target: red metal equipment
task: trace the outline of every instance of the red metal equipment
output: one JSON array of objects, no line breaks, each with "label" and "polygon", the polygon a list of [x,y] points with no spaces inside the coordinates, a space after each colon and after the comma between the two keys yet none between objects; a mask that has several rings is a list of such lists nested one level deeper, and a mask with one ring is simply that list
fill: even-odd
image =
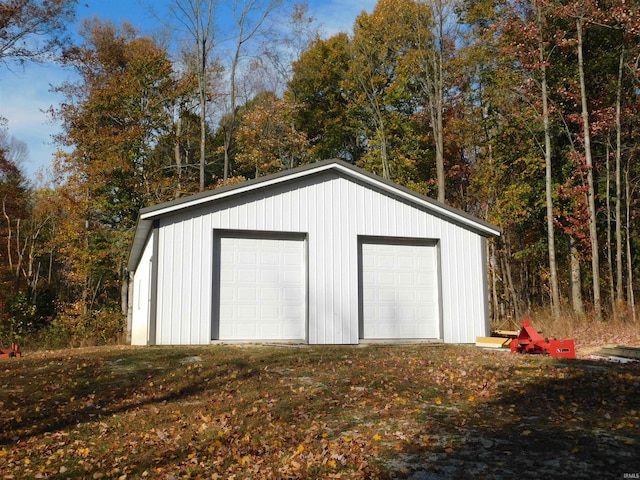
[{"label": "red metal equipment", "polygon": [[21,353],[17,344],[13,342],[11,350],[0,350],[0,358],[17,357],[21,357]]},{"label": "red metal equipment", "polygon": [[513,339],[510,343],[510,348],[512,352],[523,353],[549,355],[556,358],[576,358],[575,351],[574,340],[562,339],[563,340],[545,338],[541,335],[531,326],[529,321],[525,319],[522,324],[522,328],[517,338]]}]

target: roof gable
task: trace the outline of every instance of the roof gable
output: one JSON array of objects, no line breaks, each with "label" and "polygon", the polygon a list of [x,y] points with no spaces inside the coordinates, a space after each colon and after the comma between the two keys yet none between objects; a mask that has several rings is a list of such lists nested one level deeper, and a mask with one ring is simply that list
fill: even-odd
[{"label": "roof gable", "polygon": [[246,193],[305,178],[327,171],[333,171],[364,185],[415,205],[436,215],[447,219],[487,237],[499,236],[501,232],[499,228],[485,221],[434,200],[342,161],[334,159],[318,162],[222,188],[196,194],[175,200],[144,208],[140,212],[139,219],[129,257],[128,268],[133,271],[136,267],[154,221],[167,216],[189,209],[201,207]]}]

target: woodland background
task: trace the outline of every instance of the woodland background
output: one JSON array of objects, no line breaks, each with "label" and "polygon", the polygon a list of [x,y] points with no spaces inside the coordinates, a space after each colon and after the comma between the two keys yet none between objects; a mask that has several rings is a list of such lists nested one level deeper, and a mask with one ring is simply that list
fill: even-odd
[{"label": "woodland background", "polygon": [[[11,0],[0,3],[0,69],[32,61],[58,61],[74,73],[75,80],[54,87],[66,100],[49,114],[63,125],[50,179],[36,188],[19,169],[26,150],[4,124],[0,138],[0,345],[14,340],[41,345],[60,346],[123,341],[126,322],[127,258],[139,208],[327,158],[340,158],[500,226],[504,235],[488,244],[490,306],[493,326],[513,326],[525,315],[545,315],[557,321],[569,317],[579,322],[636,322],[635,294],[638,287],[640,166],[638,162],[640,99],[640,5],[628,1],[380,0],[372,14],[363,12],[353,24],[353,33],[323,37],[305,5],[279,0],[176,0],[170,19],[159,20],[167,35],[146,36],[126,24],[116,25],[98,18],[82,23],[80,42],[70,43],[65,29],[74,16],[76,0]],[[235,15],[222,38],[218,13],[222,5]]]}]

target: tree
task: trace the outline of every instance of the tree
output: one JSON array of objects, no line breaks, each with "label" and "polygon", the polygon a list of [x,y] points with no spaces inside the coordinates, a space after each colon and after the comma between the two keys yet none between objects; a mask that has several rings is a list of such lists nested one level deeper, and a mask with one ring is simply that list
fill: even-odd
[{"label": "tree", "polygon": [[59,52],[66,43],[65,33],[67,22],[73,21],[77,0],[10,0],[0,3],[0,63],[8,64],[11,60],[23,64],[28,61],[44,61]]},{"label": "tree", "polygon": [[95,20],[84,24],[84,45],[69,50],[66,58],[76,70],[80,79],[77,83],[65,83],[57,89],[67,97],[56,115],[63,123],[64,130],[59,139],[68,150],[57,155],[57,170],[60,177],[60,200],[66,213],[61,219],[58,237],[60,244],[57,248],[65,260],[68,286],[75,289],[83,315],[119,297],[119,283],[127,278],[123,270],[128,242],[140,208],[155,201],[168,199],[155,197],[158,183],[163,180],[162,169],[153,163],[153,153],[159,139],[171,130],[170,110],[167,106],[178,92],[167,52],[148,37],[140,37],[129,24],[117,29],[113,24]]},{"label": "tree", "polygon": [[[258,58],[262,70],[266,72],[262,87],[266,90],[271,90],[278,93],[283,92],[286,88],[293,75],[294,66],[301,56],[319,36],[319,29],[314,22],[314,18],[310,16],[307,2],[293,4],[292,9],[286,17],[286,22],[278,28],[270,29],[266,32],[266,37],[261,47],[261,53]],[[296,103],[295,90],[289,90],[293,96],[290,100]],[[267,85],[269,81],[273,82]]]},{"label": "tree", "polygon": [[316,38],[307,49],[293,65],[293,74],[284,97],[296,106],[294,113],[295,123],[306,135],[311,145],[311,157],[316,160],[339,158],[352,162],[358,162],[363,152],[357,119],[349,115],[349,107],[351,100],[343,88],[350,67],[351,55],[350,40],[344,32],[327,39]]},{"label": "tree", "polygon": [[404,12],[413,8],[416,4],[411,0],[381,0],[371,14],[364,12],[356,19],[353,39],[351,43],[352,57],[350,64],[348,88],[353,96],[351,107],[354,117],[361,117],[369,122],[372,132],[367,137],[368,155],[375,155],[377,166],[373,162],[373,158],[363,158],[361,162],[372,163],[370,169],[379,172],[383,178],[390,179],[395,177],[396,173],[392,161],[392,142],[390,136],[391,125],[415,111],[414,101],[409,88],[410,80],[401,67],[402,57],[409,47],[407,37],[403,33],[405,25],[403,21],[407,16]]},{"label": "tree", "polygon": [[17,159],[24,158],[26,150],[26,145],[9,136],[6,131],[0,131],[0,204],[2,219],[0,234],[1,241],[0,246],[0,284],[3,288],[0,292],[0,302],[7,304],[18,291],[24,286],[21,281],[26,271],[24,267],[25,252],[28,247],[25,237],[25,230],[28,230],[29,206],[29,191],[27,183],[18,165]]},{"label": "tree", "polygon": [[243,113],[236,134],[237,151],[235,159],[239,172],[246,177],[258,177],[265,174],[272,173],[288,168],[293,168],[307,162],[308,156],[308,143],[304,134],[296,131],[291,128],[294,107],[289,103],[276,97],[272,92],[265,92],[255,98]]},{"label": "tree", "polygon": [[284,3],[284,0],[234,0],[231,7],[233,19],[235,20],[233,36],[234,42],[228,73],[229,88],[227,94],[227,112],[223,119],[222,128],[224,132],[224,166],[223,181],[226,185],[230,172],[230,153],[237,119],[239,90],[238,89],[239,72],[242,58],[249,43],[259,35],[271,14]]},{"label": "tree", "polygon": [[[207,107],[210,94],[210,80],[211,76],[210,67],[212,53],[215,47],[214,37],[215,19],[215,7],[218,1],[212,0],[190,0],[184,1],[178,0],[173,3],[174,14],[178,20],[184,27],[193,42],[195,47],[189,57],[197,80],[199,104],[200,128],[199,188],[202,192],[205,188],[206,147],[207,127]],[[178,119],[177,128],[181,125]]]},{"label": "tree", "polygon": [[455,11],[458,7],[456,0],[431,0],[417,2],[414,15],[406,21],[415,43],[415,57],[418,73],[415,78],[427,102],[430,116],[436,155],[436,176],[438,188],[437,200],[444,203],[446,198],[446,189],[444,159],[445,152],[444,127],[445,103],[447,92],[451,87],[448,70],[452,63],[451,58],[455,43],[457,39]]}]

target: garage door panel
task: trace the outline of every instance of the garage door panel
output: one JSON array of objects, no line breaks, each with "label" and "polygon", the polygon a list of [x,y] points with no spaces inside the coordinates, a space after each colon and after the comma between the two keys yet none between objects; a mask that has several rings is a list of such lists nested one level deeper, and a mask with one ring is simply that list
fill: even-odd
[{"label": "garage door panel", "polygon": [[230,265],[234,265],[231,262],[233,258],[236,263],[243,265],[255,265],[257,262],[257,254],[251,251],[247,248],[243,248],[243,255],[236,255],[228,259]]},{"label": "garage door panel", "polygon": [[361,264],[362,334],[364,338],[381,339],[440,338],[437,282],[436,251],[435,245],[422,245],[374,243],[363,242],[361,246]]},{"label": "garage door panel", "polygon": [[300,285],[304,280],[303,272],[299,270],[286,270],[282,272],[281,280],[282,278],[283,283],[287,284]]},{"label": "garage door panel", "polygon": [[220,275],[219,280],[218,332],[220,340],[304,340],[306,333],[306,282],[303,240],[290,238],[244,238],[222,237],[219,242],[220,255],[219,266]]},{"label": "garage door panel", "polygon": [[[256,271],[253,269],[240,269],[237,273],[237,279],[239,282],[256,283]],[[228,279],[232,280],[232,277],[225,277]]]}]

